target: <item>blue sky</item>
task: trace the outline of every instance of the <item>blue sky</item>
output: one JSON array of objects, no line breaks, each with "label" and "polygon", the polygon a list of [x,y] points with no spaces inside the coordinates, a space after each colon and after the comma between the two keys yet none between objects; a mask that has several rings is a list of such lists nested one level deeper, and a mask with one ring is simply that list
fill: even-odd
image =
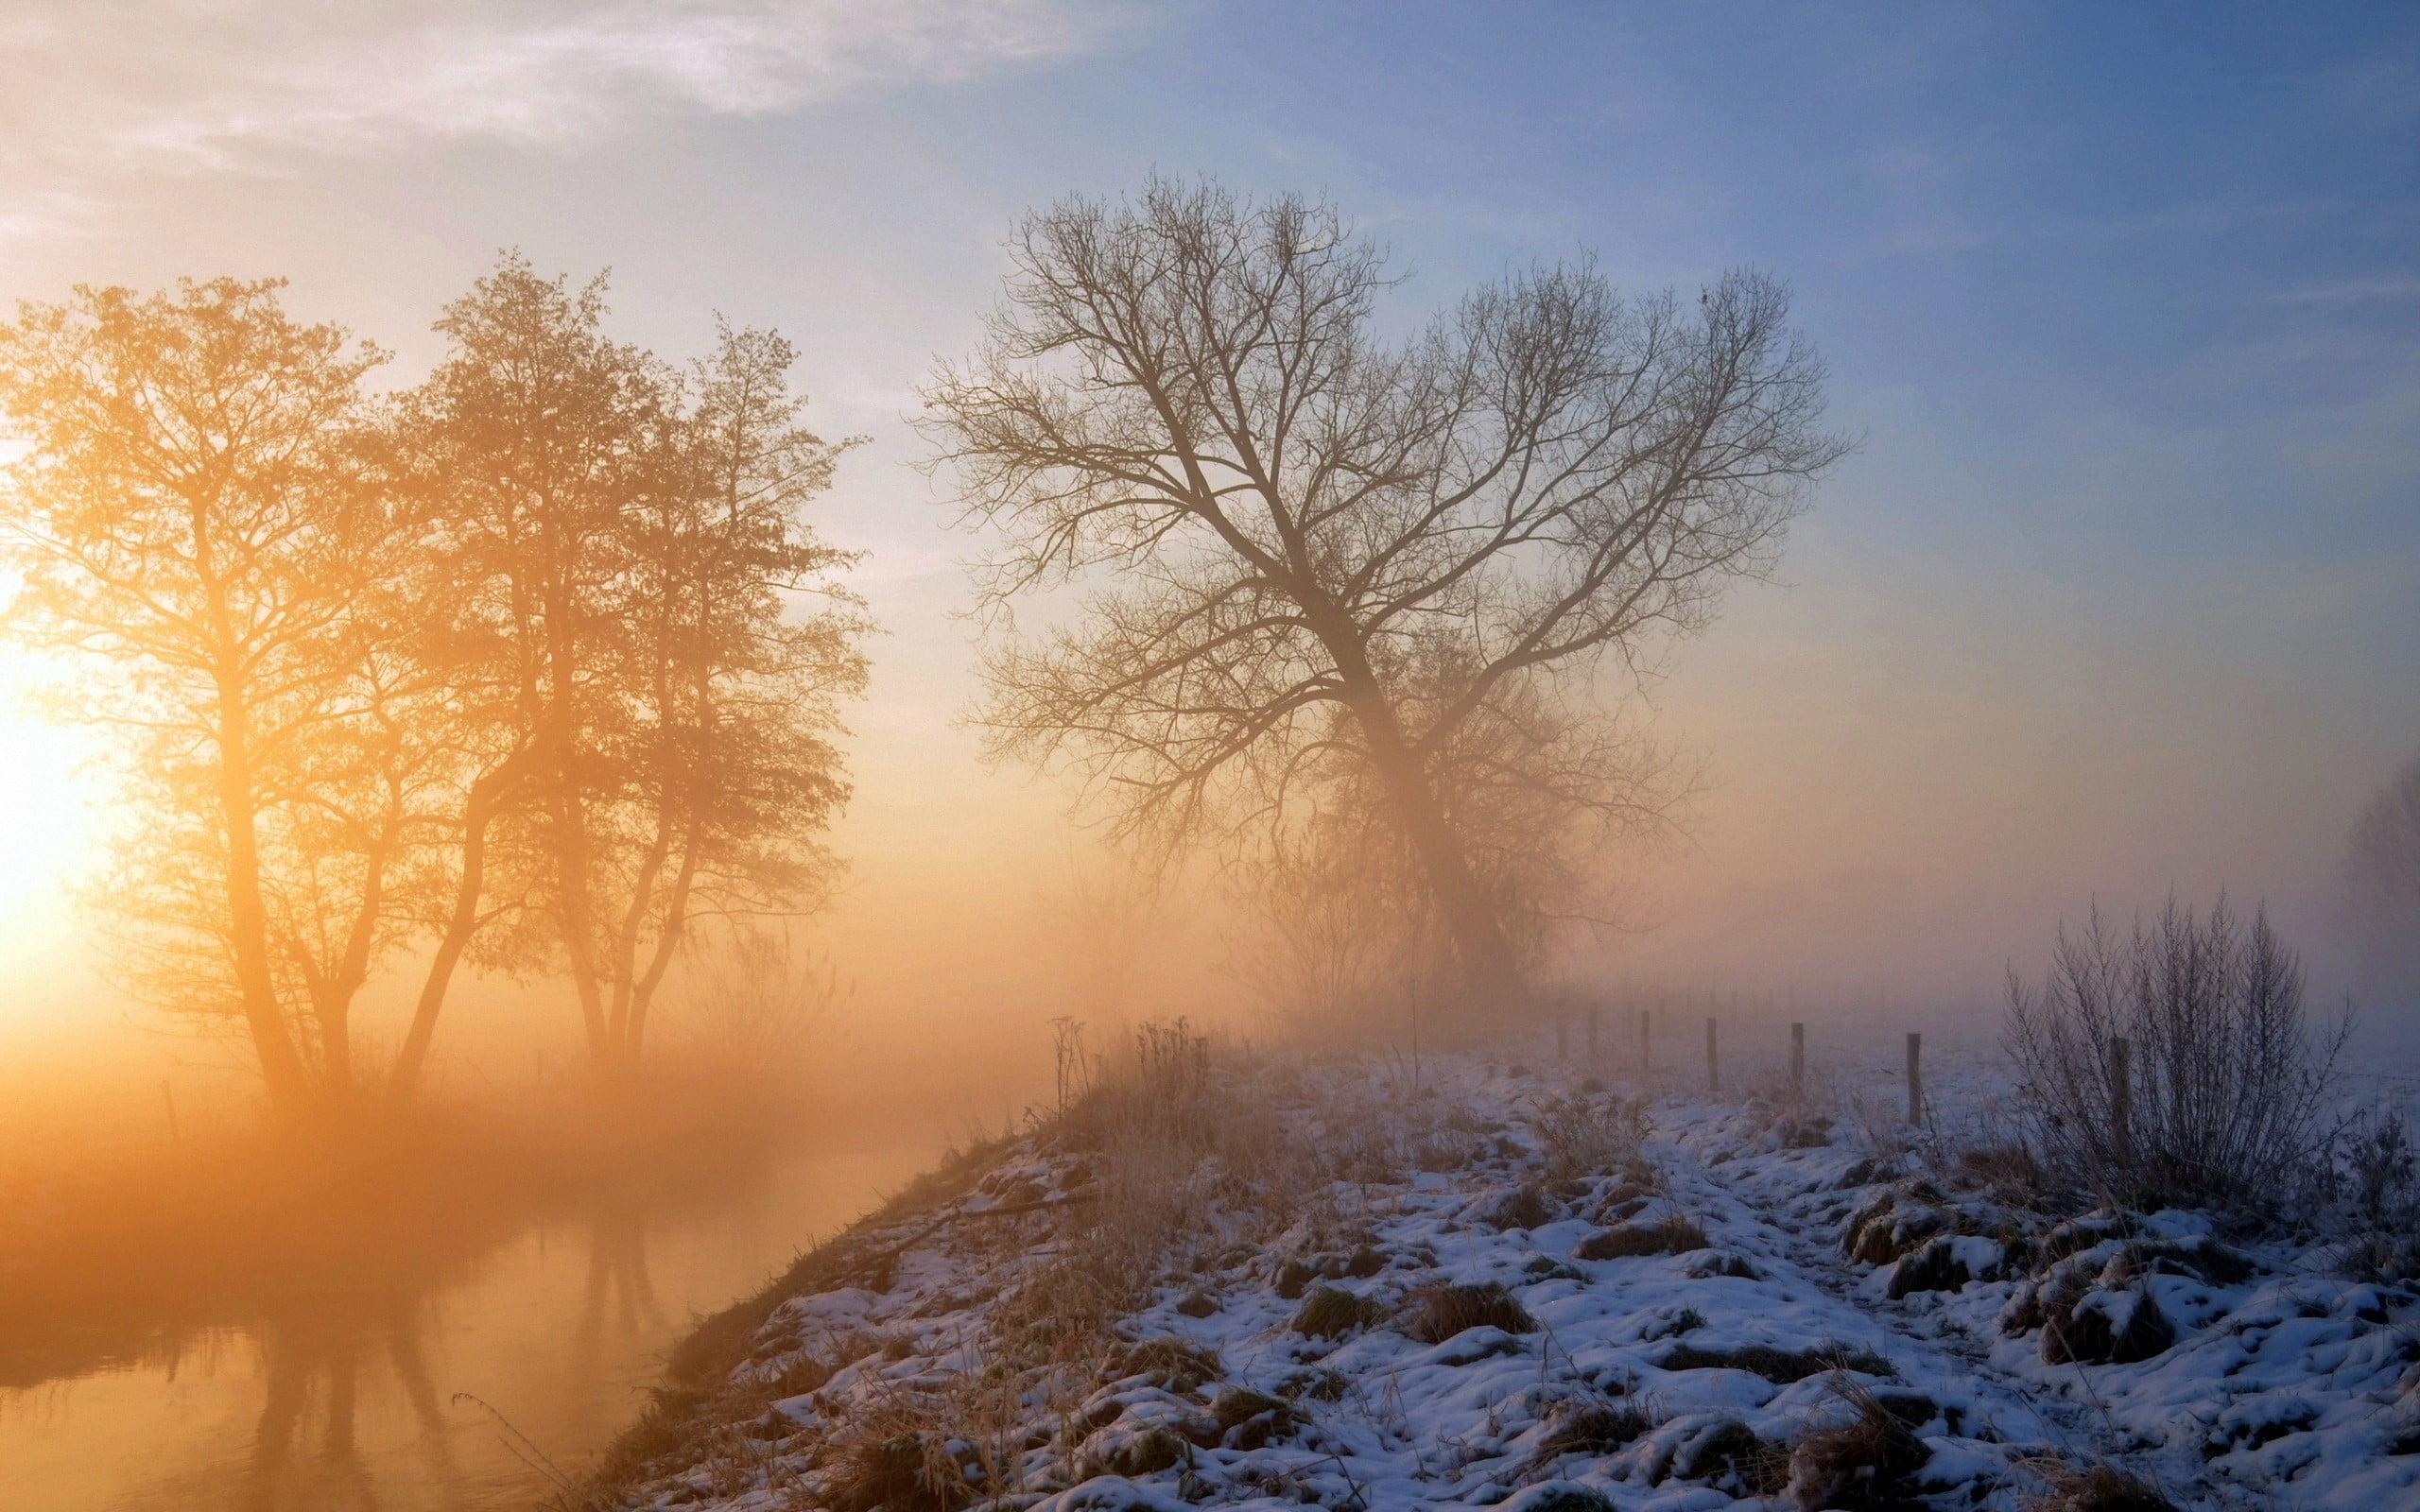
[{"label": "blue sky", "polygon": [[834,532],[872,549],[879,681],[857,724],[861,800],[841,843],[860,855],[857,930],[917,955],[907,907],[1011,894],[1059,841],[1060,793],[1015,774],[982,772],[951,715],[967,693],[959,542],[902,417],[932,359],[963,350],[1002,267],[997,242],[1021,207],[1070,192],[1117,192],[1155,169],[1330,195],[1416,271],[1394,312],[1404,320],[1512,266],[1590,250],[1624,284],[1685,286],[1743,263],[1783,275],[1834,370],[1836,413],[1864,438],[1795,537],[1780,587],[1747,592],[1655,693],[1667,728],[1715,763],[1693,845],[1637,866],[1640,933],[1607,945],[1597,966],[1677,981],[1715,974],[1979,992],[2095,895],[2124,907],[2175,887],[2267,895],[2317,943],[2342,827],[2420,734],[2420,11],[2394,5],[1125,5],[1039,0],[706,0],[677,7],[527,0],[508,5],[36,7],[0,28],[0,297],[54,297],[74,280],[158,284],[180,273],[289,272],[295,304],[395,345],[406,378],[433,354],[426,320],[506,244],[576,274],[612,265],[619,329],[673,353],[698,348],[716,310],[791,334],[825,425],[871,435],[830,506]]}]

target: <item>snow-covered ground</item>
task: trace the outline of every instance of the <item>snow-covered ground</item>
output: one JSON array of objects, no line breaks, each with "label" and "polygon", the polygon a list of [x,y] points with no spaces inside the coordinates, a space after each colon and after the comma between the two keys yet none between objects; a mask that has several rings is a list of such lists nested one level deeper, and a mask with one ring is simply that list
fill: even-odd
[{"label": "snow-covered ground", "polygon": [[[2152,1488],[2175,1505],[2375,1512],[2420,1505],[2420,1297],[2340,1276],[2325,1246],[2221,1241],[2197,1213],[2056,1224],[1995,1202],[1982,1177],[1962,1182],[1942,1146],[1905,1152],[1889,1106],[1901,1093],[1878,1057],[1833,1071],[1806,1105],[1689,1094],[1663,1085],[1474,1057],[1295,1067],[1229,1058],[1201,1080],[1162,1075],[982,1154],[813,1256],[686,1362],[693,1378],[624,1449],[596,1505],[870,1508],[1500,1505],[1530,1512],[1730,1507],[2122,1507],[2129,1488]],[[1993,1086],[1981,1057],[1940,1078],[1941,1122],[1989,1126]]]}]

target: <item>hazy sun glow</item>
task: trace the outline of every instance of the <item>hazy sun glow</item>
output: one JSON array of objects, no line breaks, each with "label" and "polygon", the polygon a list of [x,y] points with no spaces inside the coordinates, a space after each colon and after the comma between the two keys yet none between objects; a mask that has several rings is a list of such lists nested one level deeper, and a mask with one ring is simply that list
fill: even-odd
[{"label": "hazy sun glow", "polygon": [[14,954],[29,931],[48,932],[63,903],[62,895],[81,878],[94,858],[95,816],[79,769],[89,749],[83,732],[43,721],[26,705],[32,667],[20,661],[0,674],[0,957]]}]

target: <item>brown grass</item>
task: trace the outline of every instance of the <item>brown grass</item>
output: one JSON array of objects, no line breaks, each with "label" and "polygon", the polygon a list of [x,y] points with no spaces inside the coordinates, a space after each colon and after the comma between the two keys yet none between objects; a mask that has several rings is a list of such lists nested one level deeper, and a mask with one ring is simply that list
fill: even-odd
[{"label": "brown grass", "polygon": [[1399,1314],[1404,1333],[1418,1342],[1436,1346],[1473,1327],[1495,1327],[1510,1334],[1534,1332],[1539,1325],[1499,1283],[1467,1285],[1440,1283],[1418,1288],[1406,1298]]},{"label": "brown grass", "polygon": [[1657,1363],[1660,1369],[1675,1371],[1703,1368],[1730,1368],[1745,1370],[1778,1384],[1789,1384],[1826,1371],[1854,1371],[1884,1378],[1893,1373],[1890,1363],[1881,1357],[1840,1344],[1826,1344],[1804,1351],[1790,1351],[1756,1343],[1729,1349],[1706,1349],[1684,1343]]},{"label": "brown grass", "polygon": [[1621,1224],[1584,1237],[1574,1249],[1575,1258],[1588,1262],[1644,1256],[1681,1253],[1708,1247],[1708,1238],[1700,1227],[1684,1217],[1676,1215],[1653,1222]]},{"label": "brown grass", "polygon": [[1931,1416],[1935,1404],[1922,1397],[1881,1397],[1843,1374],[1836,1374],[1830,1387],[1847,1413],[1803,1435],[1790,1451],[1788,1493],[1801,1512],[1922,1512],[1915,1477],[1930,1454],[1914,1432]]},{"label": "brown grass", "polygon": [[2024,1512],[2178,1512],[2175,1503],[2155,1485],[2104,1461],[2080,1467],[2061,1460],[2044,1458],[2020,1462],[2021,1466],[2043,1483],[2041,1488],[2020,1502]]},{"label": "brown grass", "polygon": [[1340,1287],[1322,1285],[1310,1289],[1288,1326],[1294,1332],[1314,1338],[1341,1338],[1360,1329],[1371,1327],[1386,1319],[1387,1308],[1374,1299],[1363,1297]]}]

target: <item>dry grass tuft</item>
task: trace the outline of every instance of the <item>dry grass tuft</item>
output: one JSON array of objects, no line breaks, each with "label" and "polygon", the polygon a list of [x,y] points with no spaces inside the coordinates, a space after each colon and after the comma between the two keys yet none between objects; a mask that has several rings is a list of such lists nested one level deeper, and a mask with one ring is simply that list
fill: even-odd
[{"label": "dry grass tuft", "polygon": [[1673,1371],[1705,1368],[1742,1369],[1780,1385],[1791,1383],[1826,1371],[1851,1371],[1886,1378],[1893,1373],[1891,1364],[1882,1357],[1841,1344],[1826,1344],[1808,1350],[1790,1351],[1756,1343],[1730,1349],[1706,1349],[1684,1343],[1658,1363],[1658,1368]]},{"label": "dry grass tuft", "polygon": [[1340,1287],[1322,1285],[1309,1290],[1288,1325],[1293,1332],[1313,1338],[1341,1338],[1360,1329],[1374,1326],[1385,1319],[1388,1309],[1374,1299],[1361,1297]]},{"label": "dry grass tuft", "polygon": [[1112,1351],[1107,1371],[1114,1380],[1141,1375],[1155,1385],[1180,1395],[1189,1395],[1205,1383],[1223,1379],[1223,1364],[1213,1347],[1175,1337],[1148,1339]]},{"label": "dry grass tuft", "polygon": [[1685,1218],[1676,1215],[1652,1223],[1623,1223],[1586,1237],[1574,1248],[1575,1258],[1585,1261],[1600,1261],[1643,1256],[1682,1253],[1708,1247],[1708,1239],[1701,1228]]},{"label": "dry grass tuft", "polygon": [[1936,1404],[1918,1395],[1881,1397],[1842,1374],[1835,1376],[1831,1391],[1849,1409],[1846,1416],[1805,1433],[1790,1452],[1788,1493],[1801,1512],[1923,1512],[1915,1478],[1930,1454],[1914,1431],[1932,1417]]},{"label": "dry grass tuft", "polygon": [[1507,1194],[1491,1208],[1484,1218],[1489,1227],[1501,1230],[1537,1228],[1554,1221],[1561,1215],[1560,1205],[1551,1200],[1536,1183],[1525,1183]]},{"label": "dry grass tuft", "polygon": [[1645,1132],[1644,1105],[1603,1094],[1582,1091],[1535,1097],[1530,1105],[1530,1122],[1547,1178],[1558,1180],[1606,1174],[1618,1170],[1635,1158]]},{"label": "dry grass tuft", "polygon": [[1493,1327],[1511,1334],[1534,1332],[1539,1325],[1498,1282],[1476,1285],[1441,1283],[1418,1288],[1406,1298],[1400,1316],[1404,1333],[1419,1342],[1436,1346],[1471,1328]]},{"label": "dry grass tuft", "polygon": [[2042,1488],[2020,1503],[2024,1512],[2179,1512],[2174,1503],[2155,1485],[2104,1461],[2082,1467],[2048,1458],[2022,1462],[2022,1466],[2044,1483]]},{"label": "dry grass tuft", "polygon": [[1616,1399],[1593,1395],[1559,1403],[1548,1415],[1539,1445],[1539,1458],[1543,1460],[1567,1453],[1606,1454],[1621,1449],[1654,1428],[1661,1419],[1650,1403],[1636,1398]]}]

